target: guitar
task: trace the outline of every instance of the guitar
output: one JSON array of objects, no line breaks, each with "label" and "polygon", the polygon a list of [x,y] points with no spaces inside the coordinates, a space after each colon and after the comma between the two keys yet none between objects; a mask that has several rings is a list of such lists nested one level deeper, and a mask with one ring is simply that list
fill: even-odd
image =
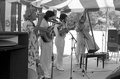
[{"label": "guitar", "polygon": [[50,32],[42,31],[40,31],[40,35],[43,41],[46,42],[51,42],[53,39],[55,35],[54,30],[53,32],[54,27],[49,27],[46,29]]}]

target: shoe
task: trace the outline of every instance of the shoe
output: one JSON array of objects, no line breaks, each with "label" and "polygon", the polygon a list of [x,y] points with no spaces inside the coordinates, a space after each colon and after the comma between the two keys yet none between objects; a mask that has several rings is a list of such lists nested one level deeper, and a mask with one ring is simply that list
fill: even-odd
[{"label": "shoe", "polygon": [[51,78],[50,74],[46,74],[44,75],[45,79],[47,78],[47,79]]},{"label": "shoe", "polygon": [[53,67],[58,67],[55,65],[53,65]]},{"label": "shoe", "polygon": [[74,64],[79,65],[80,64],[79,61],[75,61],[77,62]]},{"label": "shoe", "polygon": [[63,71],[65,70],[61,67],[56,67],[58,70]]},{"label": "shoe", "polygon": [[75,65],[79,65],[79,63],[75,63]]}]

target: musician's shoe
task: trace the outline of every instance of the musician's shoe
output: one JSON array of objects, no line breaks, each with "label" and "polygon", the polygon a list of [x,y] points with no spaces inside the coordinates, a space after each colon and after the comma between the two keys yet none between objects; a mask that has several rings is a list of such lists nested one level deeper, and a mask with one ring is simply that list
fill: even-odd
[{"label": "musician's shoe", "polygon": [[50,79],[51,78],[49,74],[47,75],[45,75],[45,79]]},{"label": "musician's shoe", "polygon": [[75,65],[79,65],[79,63],[75,63]]},{"label": "musician's shoe", "polygon": [[61,67],[57,67],[55,68],[61,71],[63,71],[65,70]]},{"label": "musician's shoe", "polygon": [[79,65],[80,64],[79,61],[75,61],[77,62],[74,64]]},{"label": "musician's shoe", "polygon": [[45,73],[44,77],[46,78],[44,79],[48,79],[51,78],[50,74],[46,73]]}]

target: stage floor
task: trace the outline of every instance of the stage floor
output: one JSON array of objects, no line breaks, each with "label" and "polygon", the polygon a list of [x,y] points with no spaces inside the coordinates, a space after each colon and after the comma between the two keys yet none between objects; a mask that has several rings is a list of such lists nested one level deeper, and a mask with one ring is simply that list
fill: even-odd
[{"label": "stage floor", "polygon": [[[120,62],[116,63],[117,62],[113,59],[109,61],[106,61],[105,63],[105,67],[103,70],[102,66],[102,62],[99,62],[98,68],[97,65],[97,61],[95,59],[97,58],[90,58],[88,61],[88,73],[85,73],[87,74],[83,77],[82,69],[79,68],[79,65],[76,65],[76,60],[74,55],[75,51],[73,51],[73,57],[72,70],[74,70],[77,72],[71,72],[71,55],[70,57],[71,53],[71,43],[72,43],[71,39],[71,35],[69,33],[66,35],[65,42],[65,48],[64,53],[65,57],[64,55],[63,68],[66,70],[64,71],[60,71],[55,68],[54,67],[54,71],[52,72],[54,72],[53,77],[54,75],[53,79],[104,79],[109,75],[119,66],[120,66]],[[96,42],[100,49],[100,50],[97,51],[99,52],[107,50],[105,48],[106,43],[105,45],[105,39],[108,39],[106,38],[105,37],[105,32],[101,31],[93,31],[94,37]],[[73,35],[76,39],[76,32],[74,31],[70,31]],[[54,44],[54,52],[56,55],[56,48]],[[90,72],[94,71],[94,73],[92,73]],[[87,50],[86,51],[87,53]]]},{"label": "stage floor", "polygon": [[[71,41],[72,43],[71,39],[71,35],[69,33],[66,35],[65,42],[64,56],[63,65],[64,71],[60,71],[55,68],[53,70],[53,79],[104,79],[113,72],[116,68],[120,66],[120,62],[116,63],[115,59],[111,59],[110,61],[105,61],[105,67],[103,70],[102,66],[102,62],[99,62],[99,64],[97,68],[97,63],[96,58],[89,58],[88,61],[88,72],[84,74],[84,78],[83,76],[82,69],[79,68],[79,65],[76,65],[76,59],[74,55],[75,51],[73,51],[72,69],[71,66]],[[99,51],[98,49],[98,52],[105,51],[105,32],[99,31],[94,31],[93,34],[94,32],[94,37],[96,42],[100,49]],[[70,31],[73,35],[76,39],[76,32],[74,31]],[[53,47],[54,45],[53,49],[53,53],[56,54],[56,48],[54,44]],[[71,69],[75,71],[77,72],[71,72]],[[104,37],[103,35],[104,33]],[[92,72],[93,70],[93,74]],[[87,50],[86,51],[87,53]]]},{"label": "stage floor", "polygon": [[[96,58],[92,58],[88,59],[88,68],[87,73],[84,74],[84,78],[83,76],[82,69],[79,68],[79,65],[76,65],[76,60],[74,55],[73,57],[72,68],[71,68],[71,56],[66,56],[68,57],[64,57],[63,65],[64,71],[60,71],[55,68],[53,70],[53,79],[72,79],[70,78],[75,79],[106,79],[106,77],[112,73],[114,73],[112,72],[120,66],[120,62],[116,63],[114,59],[113,59],[109,61],[105,61],[105,67],[103,70],[102,66],[102,62],[99,61],[99,64],[97,68],[97,63]],[[72,71],[76,71],[75,72],[71,72],[71,69],[72,69]],[[93,70],[93,74],[92,72]]]}]

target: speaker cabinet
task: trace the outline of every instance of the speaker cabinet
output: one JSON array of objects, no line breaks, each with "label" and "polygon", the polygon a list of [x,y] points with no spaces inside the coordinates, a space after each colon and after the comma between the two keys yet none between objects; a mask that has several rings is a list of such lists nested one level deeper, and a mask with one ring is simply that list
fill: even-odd
[{"label": "speaker cabinet", "polygon": [[[28,33],[16,32],[0,32],[0,57],[1,55],[0,60],[0,64],[1,62],[0,66],[1,70],[0,68],[0,79],[27,79],[28,69]],[[16,39],[16,43],[15,41]],[[15,42],[12,42],[13,41]]]},{"label": "speaker cabinet", "polygon": [[117,46],[118,48],[118,30],[108,30],[108,37],[107,50],[108,50],[112,52],[114,52],[118,50]]},{"label": "speaker cabinet", "polygon": [[118,45],[120,45],[120,30],[118,30]]},{"label": "speaker cabinet", "polygon": [[108,42],[117,43],[118,45],[118,31],[116,30],[108,30]]}]

